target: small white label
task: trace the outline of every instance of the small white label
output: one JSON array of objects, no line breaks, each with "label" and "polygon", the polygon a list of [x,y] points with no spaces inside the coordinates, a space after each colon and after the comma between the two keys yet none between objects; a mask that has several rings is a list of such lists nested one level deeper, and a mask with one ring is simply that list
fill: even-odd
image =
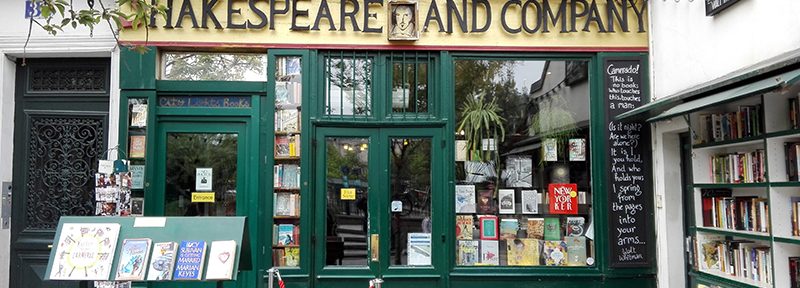
[{"label": "small white label", "polygon": [[586,260],[586,264],[590,266],[594,264],[595,260],[591,257],[588,257]]},{"label": "small white label", "polygon": [[391,204],[391,212],[402,212],[403,207],[402,207],[403,205],[401,201],[392,201]]},{"label": "small white label", "polygon": [[213,168],[196,168],[196,191],[213,191],[212,181],[213,183]]},{"label": "small white label", "polygon": [[98,172],[104,174],[109,175],[113,173],[113,161],[107,160],[99,160],[98,168]]},{"label": "small white label", "polygon": [[134,227],[136,228],[151,227],[156,227],[161,228],[165,227],[166,221],[166,217],[135,217],[134,223]]}]

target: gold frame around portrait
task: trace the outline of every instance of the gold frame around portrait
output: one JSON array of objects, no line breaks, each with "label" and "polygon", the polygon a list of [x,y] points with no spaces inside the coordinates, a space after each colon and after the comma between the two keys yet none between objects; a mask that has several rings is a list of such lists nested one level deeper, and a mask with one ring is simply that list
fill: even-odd
[{"label": "gold frame around portrait", "polygon": [[[388,40],[395,41],[414,41],[419,39],[419,20],[418,5],[417,1],[413,0],[393,0],[388,3],[387,24],[387,34]],[[392,23],[394,16],[393,12],[397,6],[411,6],[413,14],[413,19],[412,23],[414,28],[411,36],[407,37],[398,37],[393,35],[392,31],[394,27],[393,23]]]}]

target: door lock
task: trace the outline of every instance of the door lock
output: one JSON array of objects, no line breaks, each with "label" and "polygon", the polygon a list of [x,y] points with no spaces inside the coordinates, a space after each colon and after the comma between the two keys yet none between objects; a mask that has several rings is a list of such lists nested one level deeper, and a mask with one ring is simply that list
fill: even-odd
[{"label": "door lock", "polygon": [[12,189],[12,182],[2,182],[2,187],[0,190],[0,229],[9,229],[10,225],[11,207],[12,199],[11,201]]}]

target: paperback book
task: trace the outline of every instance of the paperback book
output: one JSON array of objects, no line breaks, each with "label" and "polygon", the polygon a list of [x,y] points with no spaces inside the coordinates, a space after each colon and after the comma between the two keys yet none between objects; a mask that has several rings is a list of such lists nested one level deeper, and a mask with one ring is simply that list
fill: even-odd
[{"label": "paperback book", "polygon": [[236,255],[237,244],[235,240],[229,240],[225,241],[211,241],[208,263],[206,270],[206,280],[231,280],[234,272],[234,266]]},{"label": "paperback book", "polygon": [[539,241],[535,239],[525,238],[515,239],[506,241],[507,255],[508,266],[539,266],[539,258],[540,252]]},{"label": "paperback book", "polygon": [[562,235],[561,234],[561,230],[560,219],[556,217],[545,217],[544,220],[544,240],[550,240],[554,241],[557,240],[561,240]]},{"label": "paperback book", "polygon": [[541,194],[536,190],[522,190],[521,193],[521,210],[522,214],[539,214],[539,204],[541,204]]},{"label": "paperback book", "polygon": [[481,261],[479,262],[483,265],[495,266],[499,265],[499,242],[494,240],[481,240],[480,243]]},{"label": "paperback book", "polygon": [[519,228],[519,224],[517,219],[501,219],[500,224],[500,239],[502,240],[515,239]]},{"label": "paperback book", "polygon": [[147,281],[164,281],[172,279],[172,272],[174,267],[176,251],[177,251],[177,242],[160,242],[154,244],[147,276]]},{"label": "paperback book", "polygon": [[527,218],[527,238],[543,240],[544,238],[545,222],[545,218]]},{"label": "paperback book", "polygon": [[120,224],[114,223],[65,223],[62,227],[58,240],[55,244],[56,250],[49,278],[53,280],[109,280],[120,228]]},{"label": "paperback book", "polygon": [[457,259],[460,266],[471,266],[475,265],[478,261],[479,257],[478,248],[479,241],[475,240],[458,240],[458,255]]},{"label": "paperback book", "polygon": [[472,215],[456,215],[456,239],[461,240],[472,240],[473,236],[474,220]]},{"label": "paperback book", "polygon": [[455,201],[456,213],[476,213],[476,204],[475,200],[476,198],[475,189],[475,185],[455,185]]},{"label": "paperback book", "polygon": [[586,243],[586,237],[582,236],[572,237],[574,236],[568,236],[564,238],[564,242],[567,248],[567,266],[585,266],[587,257]]},{"label": "paperback book", "polygon": [[550,266],[566,266],[568,257],[567,245],[564,241],[544,241],[544,247],[545,265]]},{"label": "paperback book", "polygon": [[515,214],[515,204],[514,189],[498,189],[499,213],[502,214]]},{"label": "paperback book", "polygon": [[116,281],[126,281],[130,280],[139,281],[144,280],[145,276],[145,269],[147,264],[150,251],[151,240],[147,238],[143,238],[139,239],[125,239],[122,244],[119,259],[117,263],[117,270],[115,278]]},{"label": "paperback book", "polygon": [[207,245],[205,241],[191,241],[186,240],[181,241],[176,259],[175,269],[173,275],[173,280],[201,280],[205,258],[206,250]]}]

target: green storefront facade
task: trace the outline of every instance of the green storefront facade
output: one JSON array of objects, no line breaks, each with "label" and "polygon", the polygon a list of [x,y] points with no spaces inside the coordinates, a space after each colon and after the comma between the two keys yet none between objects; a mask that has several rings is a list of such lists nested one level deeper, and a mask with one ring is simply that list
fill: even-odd
[{"label": "green storefront facade", "polygon": [[[308,31],[292,31],[301,36],[292,43],[264,43],[262,38],[245,45],[221,38],[210,44],[191,39],[185,42],[163,40],[174,34],[179,41],[183,36],[177,28],[154,31],[146,53],[123,49],[120,58],[120,144],[133,165],[144,166],[144,188],[134,190],[134,197],[144,198],[144,216],[246,216],[253,269],[240,271],[237,280],[225,283],[224,287],[267,287],[267,270],[277,266],[287,287],[367,287],[370,280],[380,277],[388,287],[656,287],[652,188],[640,183],[629,207],[617,193],[628,174],[615,178],[616,145],[645,147],[643,151],[626,150],[624,154],[640,160],[627,172],[649,178],[649,131],[624,131],[642,134],[626,144],[609,140],[627,133],[616,133],[615,108],[648,101],[647,46],[617,46],[612,37],[593,30],[583,46],[540,44],[534,39],[524,45],[501,45],[483,38],[446,46],[404,41],[372,45],[370,35],[363,44],[323,44],[325,37],[337,37],[332,31],[307,44]],[[481,113],[478,130],[470,130],[470,104],[500,115],[499,123]],[[216,283],[147,283],[148,287],[214,287]],[[199,181],[200,171],[213,171],[212,189]],[[541,234],[534,233],[539,218],[550,226]],[[202,192],[214,194],[212,202],[199,201]],[[421,19],[428,9],[425,0],[417,10]],[[564,201],[556,195],[561,188],[570,188]],[[490,0],[499,14],[503,3]],[[548,37],[577,37],[551,32]],[[625,34],[643,35],[634,28]],[[591,11],[592,0],[582,6]],[[566,121],[552,122],[566,114]],[[548,1],[554,8],[561,2]]]}]

